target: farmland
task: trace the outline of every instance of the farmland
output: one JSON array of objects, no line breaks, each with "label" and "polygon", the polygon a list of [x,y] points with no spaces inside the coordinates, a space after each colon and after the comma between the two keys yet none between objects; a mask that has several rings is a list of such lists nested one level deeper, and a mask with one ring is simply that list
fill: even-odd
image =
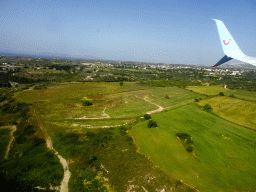
[{"label": "farmland", "polygon": [[235,98],[229,97],[224,97],[226,96],[222,97],[217,97],[205,100],[199,102],[199,105],[203,106],[207,103],[211,105],[213,109],[213,112],[224,119],[229,120],[227,121],[233,122],[237,124],[251,129],[256,130],[256,104],[255,102],[247,101]]},{"label": "farmland", "polygon": [[[188,105],[180,108],[161,113],[153,116],[153,118],[157,123],[159,127],[149,129],[145,122],[138,123],[131,131],[136,144],[139,146],[141,152],[145,154],[157,165],[168,172],[169,174],[198,189],[204,191],[224,191],[249,190],[255,188],[255,175],[256,165],[255,142],[256,134],[255,132],[233,124],[201,110],[193,105]],[[194,157],[185,150],[175,135],[177,132],[183,132],[191,135],[194,142],[194,150],[197,158]]]},{"label": "farmland", "polygon": [[194,91],[194,92],[211,96],[212,95],[217,95],[221,92],[222,92],[227,96],[233,95],[233,97],[234,97],[245,100],[252,101],[256,101],[256,92],[254,91],[235,90],[233,90],[218,86],[196,86],[194,87],[189,87],[186,89],[190,90]]}]

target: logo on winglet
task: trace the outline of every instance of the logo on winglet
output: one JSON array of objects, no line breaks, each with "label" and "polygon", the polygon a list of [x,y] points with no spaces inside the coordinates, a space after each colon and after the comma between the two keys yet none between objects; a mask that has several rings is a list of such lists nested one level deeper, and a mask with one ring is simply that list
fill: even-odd
[{"label": "logo on winglet", "polygon": [[223,42],[226,46],[227,45],[230,43],[231,39],[228,39],[230,40],[226,43],[224,39]]}]

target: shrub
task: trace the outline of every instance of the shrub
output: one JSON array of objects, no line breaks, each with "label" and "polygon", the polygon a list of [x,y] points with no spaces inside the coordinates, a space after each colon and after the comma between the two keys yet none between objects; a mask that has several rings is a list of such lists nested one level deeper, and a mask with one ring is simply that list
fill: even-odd
[{"label": "shrub", "polygon": [[195,102],[199,102],[199,99],[195,98]]},{"label": "shrub", "polygon": [[203,107],[204,110],[211,110],[212,108],[209,104],[205,104]]},{"label": "shrub", "polygon": [[234,94],[232,94],[229,96],[234,98],[235,97]]},{"label": "shrub", "polygon": [[187,146],[186,149],[188,152],[192,152],[193,151],[193,147],[191,146]]},{"label": "shrub", "polygon": [[190,135],[186,133],[176,133],[176,137],[177,135],[184,143],[189,144],[193,144],[193,142]]},{"label": "shrub", "polygon": [[120,86],[123,86],[123,81],[120,81]]},{"label": "shrub", "polygon": [[169,99],[169,95],[165,95],[165,98],[168,99]]},{"label": "shrub", "polygon": [[151,116],[149,114],[145,114],[144,117],[145,120],[151,119]]},{"label": "shrub", "polygon": [[88,106],[92,105],[92,102],[88,100],[85,100],[81,103],[83,103],[83,106]]},{"label": "shrub", "polygon": [[156,127],[157,127],[157,125],[156,121],[150,120],[149,119],[148,126],[149,128]]},{"label": "shrub", "polygon": [[219,92],[220,97],[221,96],[224,96],[224,93],[223,92]]},{"label": "shrub", "polygon": [[120,135],[126,135],[126,131],[128,130],[125,126],[121,126],[119,129]]}]

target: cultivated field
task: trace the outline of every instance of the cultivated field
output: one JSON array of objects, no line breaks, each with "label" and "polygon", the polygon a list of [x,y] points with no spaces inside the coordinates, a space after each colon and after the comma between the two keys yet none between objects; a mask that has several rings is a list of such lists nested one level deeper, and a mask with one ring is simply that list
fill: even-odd
[{"label": "cultivated field", "polygon": [[224,93],[224,95],[229,96],[233,94],[234,96],[234,97],[250,101],[256,101],[256,93],[255,91],[251,91],[235,90],[228,89],[223,87],[215,86],[197,86],[193,87],[188,87],[187,89],[201,94],[210,95],[218,95],[220,91]]},{"label": "cultivated field", "polygon": [[[256,180],[255,176],[256,166],[256,155],[255,151],[256,141],[255,142],[256,134],[254,131],[235,125],[202,110],[193,105],[189,105],[158,114],[154,115],[153,118],[158,124],[158,128],[147,128],[147,121],[136,124],[131,131],[136,144],[139,146],[141,152],[145,154],[157,165],[166,171],[175,178],[181,180],[185,183],[193,186],[202,191],[226,191],[255,190],[255,186]],[[186,133],[192,136],[194,151],[195,153],[192,155],[185,150],[180,141],[175,135],[177,132]]]},{"label": "cultivated field", "polygon": [[220,116],[221,117],[231,122],[233,122],[242,126],[244,126],[254,130],[256,130],[256,102],[247,101],[230,97],[223,96],[225,97],[217,97],[200,101],[199,105],[203,106],[207,103],[210,104],[213,109],[213,112]]}]

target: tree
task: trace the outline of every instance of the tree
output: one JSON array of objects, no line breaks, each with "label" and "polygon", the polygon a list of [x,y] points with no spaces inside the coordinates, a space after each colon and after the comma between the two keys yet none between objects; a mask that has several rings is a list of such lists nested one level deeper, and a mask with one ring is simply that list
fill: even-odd
[{"label": "tree", "polygon": [[83,106],[88,106],[92,105],[92,102],[88,100],[84,100],[83,102]]},{"label": "tree", "polygon": [[156,127],[157,127],[157,125],[156,121],[150,120],[149,119],[148,126],[149,128]]},{"label": "tree", "polygon": [[211,110],[212,108],[209,104],[205,104],[203,107],[204,110]]},{"label": "tree", "polygon": [[151,119],[151,116],[149,114],[145,114],[144,117],[145,120]]},{"label": "tree", "polygon": [[224,93],[223,92],[219,92],[220,97],[221,96],[224,96]]}]

